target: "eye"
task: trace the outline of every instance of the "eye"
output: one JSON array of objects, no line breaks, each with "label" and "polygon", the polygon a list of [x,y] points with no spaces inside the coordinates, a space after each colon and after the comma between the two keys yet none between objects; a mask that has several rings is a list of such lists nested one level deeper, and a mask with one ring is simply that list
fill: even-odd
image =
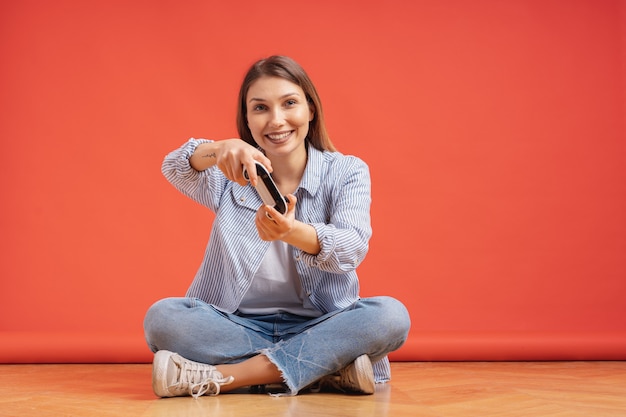
[{"label": "eye", "polygon": [[286,101],[285,104],[286,107],[292,107],[298,104],[297,100],[293,99],[290,99]]},{"label": "eye", "polygon": [[258,112],[266,110],[267,107],[265,105],[261,104],[257,104],[252,107],[252,111],[257,112]]}]

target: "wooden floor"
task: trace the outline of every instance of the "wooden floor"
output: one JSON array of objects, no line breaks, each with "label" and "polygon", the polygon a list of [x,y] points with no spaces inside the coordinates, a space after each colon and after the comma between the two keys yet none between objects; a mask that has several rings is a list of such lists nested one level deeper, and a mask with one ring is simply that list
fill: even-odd
[{"label": "wooden floor", "polygon": [[626,362],[437,362],[433,363],[392,363],[394,380],[389,384],[377,386],[377,392],[371,396],[351,396],[339,394],[305,394],[294,397],[272,397],[266,394],[225,394],[215,397],[157,399],[151,391],[151,365],[0,365],[0,416],[113,416],[117,417],[148,416],[177,417],[208,416],[301,417],[334,416],[375,417],[462,416],[585,417],[626,416]]}]

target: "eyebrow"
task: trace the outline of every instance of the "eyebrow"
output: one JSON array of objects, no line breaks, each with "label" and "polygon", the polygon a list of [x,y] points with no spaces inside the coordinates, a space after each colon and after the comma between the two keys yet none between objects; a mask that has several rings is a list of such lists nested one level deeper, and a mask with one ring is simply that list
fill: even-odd
[{"label": "eyebrow", "polygon": [[[279,97],[279,99],[283,99],[292,96],[300,96],[299,93],[295,92],[289,92],[291,93],[287,93]],[[256,98],[254,97],[250,99],[249,102],[258,101],[266,101],[266,99],[260,98]]]}]

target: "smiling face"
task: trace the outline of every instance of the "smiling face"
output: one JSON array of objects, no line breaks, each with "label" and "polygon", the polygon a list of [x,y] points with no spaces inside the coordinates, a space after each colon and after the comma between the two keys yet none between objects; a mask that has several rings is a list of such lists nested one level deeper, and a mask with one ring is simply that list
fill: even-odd
[{"label": "smiling face", "polygon": [[246,110],[248,127],[255,141],[265,152],[270,159],[274,157],[283,158],[306,152],[304,143],[309,130],[309,122],[313,119],[314,111],[307,101],[306,95],[299,86],[283,78],[262,76],[251,84],[246,96]]}]

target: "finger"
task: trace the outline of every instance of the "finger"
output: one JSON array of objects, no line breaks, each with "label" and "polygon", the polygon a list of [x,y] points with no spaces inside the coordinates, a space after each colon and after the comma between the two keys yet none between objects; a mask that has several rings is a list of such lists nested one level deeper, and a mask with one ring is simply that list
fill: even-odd
[{"label": "finger", "polygon": [[[262,205],[259,209],[257,213],[256,220],[261,224],[265,226],[266,228],[269,224],[268,220],[275,223],[275,217],[273,216],[272,209],[270,206],[266,205]],[[275,210],[273,212],[277,213]]]},{"label": "finger", "polygon": [[262,222],[257,219],[256,222],[256,226],[258,235],[260,239],[264,241],[268,241],[268,237],[265,227],[262,223]]},{"label": "finger", "polygon": [[[250,181],[250,183],[254,186],[258,185],[258,180],[257,171],[254,160],[250,160],[242,164],[243,168],[242,169],[241,178],[245,181]],[[245,169],[247,177],[247,179],[243,174],[243,170]]]},{"label": "finger", "polygon": [[266,211],[261,214],[259,211],[259,215],[256,216],[255,221],[256,226],[259,237],[263,240],[268,241],[273,240],[275,223],[273,220],[269,220],[265,215]]},{"label": "finger", "polygon": [[289,194],[285,196],[287,200],[287,213],[288,213],[292,212],[295,208],[297,202],[297,198],[293,194]]},{"label": "finger", "polygon": [[268,205],[264,205],[265,212],[265,216],[269,219],[276,224],[278,224],[283,221],[283,215],[273,207]]},{"label": "finger", "polygon": [[235,178],[234,178],[230,169],[230,165],[220,161],[217,165],[220,170],[221,170],[225,177],[231,180],[235,181]]},{"label": "finger", "polygon": [[253,156],[254,160],[260,162],[270,173],[273,172],[273,168],[270,160],[262,153],[258,153]]}]

